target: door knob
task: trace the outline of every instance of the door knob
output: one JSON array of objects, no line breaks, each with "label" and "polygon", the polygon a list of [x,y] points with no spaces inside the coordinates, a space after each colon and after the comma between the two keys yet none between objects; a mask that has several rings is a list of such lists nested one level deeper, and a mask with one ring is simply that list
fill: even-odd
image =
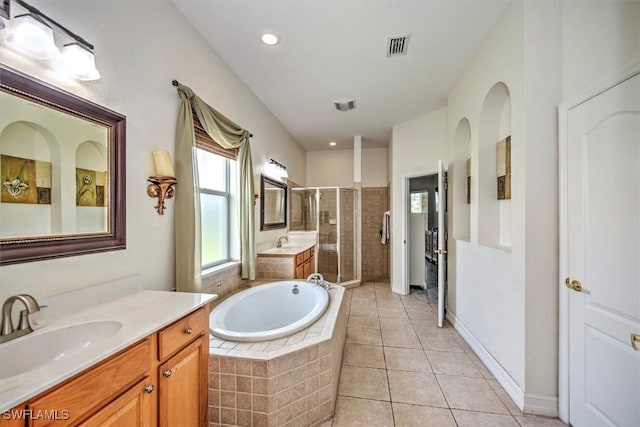
[{"label": "door knob", "polygon": [[184,329],[184,333],[188,335],[190,335],[192,332],[192,328],[190,327],[188,327]]},{"label": "door knob", "polygon": [[565,283],[566,287],[571,289],[577,292],[582,292],[583,288],[581,284],[578,280],[571,280],[568,276],[565,280]]},{"label": "door knob", "polygon": [[172,375],[172,371],[169,369],[163,371],[163,375],[166,377],[170,377]]},{"label": "door knob", "polygon": [[155,385],[150,384],[148,385],[144,388],[144,389],[146,393],[152,393],[155,387],[153,386]]},{"label": "door knob", "polygon": [[640,346],[637,344],[640,343],[640,334],[631,333],[630,336],[631,343],[632,347],[635,351],[640,351]]}]

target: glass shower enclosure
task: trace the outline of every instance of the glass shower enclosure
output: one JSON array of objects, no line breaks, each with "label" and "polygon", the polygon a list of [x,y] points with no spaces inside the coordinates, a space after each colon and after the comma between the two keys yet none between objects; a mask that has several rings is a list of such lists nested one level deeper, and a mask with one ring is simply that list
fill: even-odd
[{"label": "glass shower enclosure", "polygon": [[345,284],[359,280],[358,274],[357,239],[356,190],[350,188],[334,187],[312,187],[310,188],[291,188],[291,194],[290,231],[317,231],[318,237],[317,271],[323,275],[326,280],[336,283]]}]

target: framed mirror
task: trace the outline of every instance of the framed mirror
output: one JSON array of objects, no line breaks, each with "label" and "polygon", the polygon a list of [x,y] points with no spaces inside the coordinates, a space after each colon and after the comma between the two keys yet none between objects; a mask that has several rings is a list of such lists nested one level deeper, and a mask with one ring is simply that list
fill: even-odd
[{"label": "framed mirror", "polygon": [[270,178],[261,174],[260,205],[260,231],[286,228],[287,220],[287,186],[286,184]]},{"label": "framed mirror", "polygon": [[126,248],[125,188],[126,118],[122,115],[5,67],[0,67],[0,184],[0,265],[120,249]]}]

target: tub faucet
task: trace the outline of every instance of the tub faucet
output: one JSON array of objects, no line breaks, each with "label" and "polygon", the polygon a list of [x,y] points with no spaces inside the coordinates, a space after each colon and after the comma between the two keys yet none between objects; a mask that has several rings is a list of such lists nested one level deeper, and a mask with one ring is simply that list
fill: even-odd
[{"label": "tub faucet", "polygon": [[329,291],[330,287],[329,282],[325,281],[325,280],[322,274],[318,273],[313,273],[308,276],[306,280],[310,282],[314,283],[322,287],[326,290]]},{"label": "tub faucet", "polygon": [[[0,343],[6,342],[27,334],[34,332],[29,322],[28,315],[36,312],[45,306],[40,306],[33,296],[26,294],[10,296],[2,305],[2,321],[0,329]],[[20,321],[17,329],[14,328],[11,316],[13,305],[17,301],[21,301],[27,309],[20,312]]]},{"label": "tub faucet", "polygon": [[287,243],[289,242],[288,239],[289,238],[285,235],[283,235],[278,238],[276,246],[277,248],[281,248],[282,246],[282,239],[285,239]]}]

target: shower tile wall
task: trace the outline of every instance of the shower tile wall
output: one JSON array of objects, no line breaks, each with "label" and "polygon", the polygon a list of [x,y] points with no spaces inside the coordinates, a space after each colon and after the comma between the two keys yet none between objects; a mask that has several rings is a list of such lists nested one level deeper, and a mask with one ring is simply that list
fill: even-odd
[{"label": "shower tile wall", "polygon": [[362,281],[383,280],[387,280],[389,276],[389,246],[382,245],[380,231],[382,227],[382,220],[384,212],[389,210],[389,192],[387,187],[372,187],[370,188],[363,188],[361,193],[362,201]]},{"label": "shower tile wall", "polygon": [[355,270],[355,254],[354,249],[355,245],[354,236],[354,202],[354,190],[341,190],[340,190],[340,271],[341,275],[340,279],[342,283],[349,280],[355,279],[356,275]]}]

